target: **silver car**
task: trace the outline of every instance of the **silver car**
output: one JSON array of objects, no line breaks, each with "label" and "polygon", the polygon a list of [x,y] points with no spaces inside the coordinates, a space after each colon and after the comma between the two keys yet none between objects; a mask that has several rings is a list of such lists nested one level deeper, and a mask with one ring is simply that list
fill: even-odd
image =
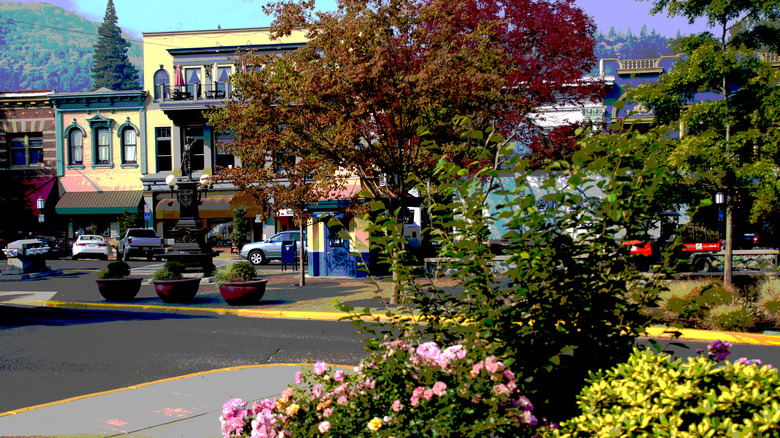
[{"label": "silver car", "polygon": [[[242,258],[247,259],[252,265],[259,265],[266,264],[271,260],[282,260],[282,245],[284,241],[294,241],[296,244],[296,250],[300,250],[300,234],[298,230],[293,231],[286,231],[278,233],[263,241],[246,244],[241,248],[240,255]],[[305,245],[304,247],[304,258],[305,256]]]}]

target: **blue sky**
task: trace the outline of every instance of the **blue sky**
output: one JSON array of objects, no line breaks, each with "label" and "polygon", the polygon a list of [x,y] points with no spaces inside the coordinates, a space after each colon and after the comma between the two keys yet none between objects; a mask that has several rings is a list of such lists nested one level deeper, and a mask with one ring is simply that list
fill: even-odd
[{"label": "blue sky", "polygon": [[[270,17],[264,15],[261,8],[266,0],[198,0],[176,1],[144,0],[114,0],[120,27],[139,38],[143,32],[161,32],[165,31],[214,29],[218,26],[225,28],[258,27],[270,25]],[[679,29],[684,34],[704,30],[703,24],[689,25],[685,19],[678,18],[670,19],[664,14],[649,16],[650,2],[630,0],[576,0],[576,3],[594,18],[600,30],[606,34],[613,25],[618,32],[624,32],[629,29],[638,34],[643,24],[647,24],[649,30],[655,29],[658,33],[668,36],[674,36]],[[56,4],[96,22],[102,21],[108,0],[49,0],[48,3]],[[317,8],[324,10],[335,10],[336,0],[317,0]],[[27,3],[32,0],[20,0]]]}]

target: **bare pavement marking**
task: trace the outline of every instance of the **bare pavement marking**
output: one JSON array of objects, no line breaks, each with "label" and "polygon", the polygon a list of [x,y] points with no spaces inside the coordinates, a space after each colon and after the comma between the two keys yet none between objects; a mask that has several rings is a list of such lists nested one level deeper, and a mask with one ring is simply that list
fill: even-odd
[{"label": "bare pavement marking", "polygon": [[4,292],[0,292],[0,302],[8,304],[31,306],[39,306],[43,302],[50,301],[56,295],[57,291],[6,291]]}]

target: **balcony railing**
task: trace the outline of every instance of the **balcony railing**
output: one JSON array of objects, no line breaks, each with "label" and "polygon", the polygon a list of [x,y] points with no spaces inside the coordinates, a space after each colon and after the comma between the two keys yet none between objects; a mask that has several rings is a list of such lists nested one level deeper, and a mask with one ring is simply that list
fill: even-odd
[{"label": "balcony railing", "polygon": [[160,102],[173,101],[191,101],[214,100],[222,100],[231,97],[231,93],[227,92],[224,87],[216,87],[212,85],[208,87],[204,87],[201,85],[186,87],[182,86],[180,87],[165,85],[157,85],[157,89],[155,95],[155,99]]}]

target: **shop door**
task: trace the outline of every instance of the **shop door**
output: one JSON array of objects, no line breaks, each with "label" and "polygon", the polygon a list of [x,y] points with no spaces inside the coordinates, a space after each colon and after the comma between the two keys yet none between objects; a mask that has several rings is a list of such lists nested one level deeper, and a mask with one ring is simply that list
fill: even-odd
[{"label": "shop door", "polygon": [[351,266],[351,261],[349,255],[349,239],[345,236],[341,235],[345,228],[340,225],[334,224],[326,228],[328,231],[325,244],[326,248],[326,255],[325,259],[327,276],[350,276],[352,271]]}]

